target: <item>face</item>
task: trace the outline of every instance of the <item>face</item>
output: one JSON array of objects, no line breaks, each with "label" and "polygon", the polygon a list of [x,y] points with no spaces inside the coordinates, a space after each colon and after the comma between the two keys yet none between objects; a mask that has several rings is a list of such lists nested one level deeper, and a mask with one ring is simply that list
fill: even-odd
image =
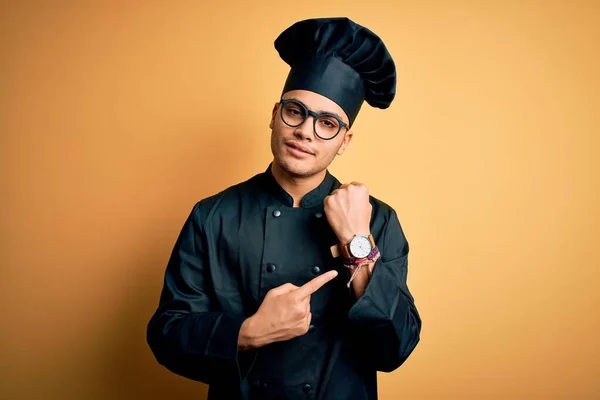
[{"label": "face", "polygon": [[[334,139],[324,140],[318,137],[314,131],[313,117],[309,116],[299,127],[290,127],[282,121],[280,112],[281,104],[277,103],[273,110],[270,126],[272,130],[271,139],[271,147],[275,162],[285,171],[295,177],[308,177],[321,172],[327,168],[336,156],[343,153],[351,140],[353,133],[344,127]],[[294,99],[304,104],[308,110],[318,113],[326,112],[337,115],[344,123],[349,124],[349,120],[342,108],[331,100],[319,94],[304,90],[295,90],[284,93],[283,99]]]}]

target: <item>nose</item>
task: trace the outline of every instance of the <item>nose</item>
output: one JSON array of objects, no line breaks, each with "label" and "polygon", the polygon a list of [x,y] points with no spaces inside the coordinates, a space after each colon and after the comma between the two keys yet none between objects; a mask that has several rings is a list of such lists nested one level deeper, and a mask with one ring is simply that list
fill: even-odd
[{"label": "nose", "polygon": [[302,124],[295,128],[294,133],[295,137],[299,139],[306,140],[310,142],[314,139],[314,116],[309,115],[306,119]]}]

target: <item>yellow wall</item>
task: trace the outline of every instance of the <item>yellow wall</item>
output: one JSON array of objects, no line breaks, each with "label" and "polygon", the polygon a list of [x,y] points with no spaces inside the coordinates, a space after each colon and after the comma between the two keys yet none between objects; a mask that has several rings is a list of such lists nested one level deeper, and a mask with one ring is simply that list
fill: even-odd
[{"label": "yellow wall", "polygon": [[207,387],[172,374],[155,362],[145,342],[145,327],[158,302],[165,265],[177,234],[194,202],[265,169],[270,159],[268,122],[288,70],[273,48],[274,37],[296,20],[318,16],[346,15],[381,35],[396,61],[399,75],[397,99],[386,112],[364,106],[355,126],[355,141],[330,170],[343,181],[364,181],[373,194],[395,207],[411,245],[409,284],[423,318],[422,340],[410,359],[396,373],[380,375],[380,399],[521,399],[544,398],[587,399],[600,398],[599,232],[600,168],[599,2],[589,1],[515,2],[415,1],[174,2],[94,1],[65,3],[16,1],[3,3],[0,15],[1,315],[0,399],[130,399],[203,398]]}]

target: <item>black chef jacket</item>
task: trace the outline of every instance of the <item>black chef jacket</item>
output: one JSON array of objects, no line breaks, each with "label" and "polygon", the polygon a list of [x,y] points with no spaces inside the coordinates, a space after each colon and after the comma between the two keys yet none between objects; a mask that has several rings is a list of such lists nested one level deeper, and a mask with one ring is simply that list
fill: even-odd
[{"label": "black chef jacket", "polygon": [[[377,400],[377,371],[389,372],[399,367],[414,349],[420,338],[421,320],[406,283],[409,246],[394,209],[371,196],[372,212],[370,229],[381,254],[364,294],[357,300],[346,284],[349,274],[339,259],[333,258],[330,247],[339,241],[324,216],[323,199],[341,185],[328,171],[321,185],[304,196],[300,208],[293,208],[293,198],[276,183],[269,166],[266,171],[197,203],[185,223],[177,240],[167,266],[159,305],[147,327],[147,341],[158,362],[174,373],[209,384],[208,400],[265,400],[274,399]],[[341,273],[311,296],[310,304],[312,319],[309,333],[287,341],[272,343],[257,349],[238,351],[237,344],[240,329],[244,320],[255,313],[269,290],[289,282],[298,286],[331,269],[336,269]]]}]

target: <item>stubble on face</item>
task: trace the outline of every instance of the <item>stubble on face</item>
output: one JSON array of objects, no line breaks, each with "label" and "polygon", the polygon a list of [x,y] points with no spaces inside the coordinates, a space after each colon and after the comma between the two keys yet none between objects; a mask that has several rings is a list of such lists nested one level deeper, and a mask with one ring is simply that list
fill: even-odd
[{"label": "stubble on face", "polygon": [[286,142],[298,140],[294,138],[280,137],[273,128],[271,135],[271,148],[274,160],[278,165],[292,177],[301,178],[307,178],[321,173],[328,168],[335,158],[339,150],[343,144],[343,139],[332,148],[319,151],[315,149],[315,155],[311,155],[304,159],[296,159],[287,153],[287,149]]},{"label": "stubble on face", "polygon": [[305,159],[295,159],[287,153],[287,148],[285,143],[289,140],[295,140],[297,139],[282,138],[272,130],[271,139],[271,149],[274,157],[274,161],[285,171],[291,176],[298,178],[307,178],[318,174],[327,169],[334,159],[337,151],[342,146],[341,141],[335,150],[327,153],[315,151],[316,154],[309,156]]}]

